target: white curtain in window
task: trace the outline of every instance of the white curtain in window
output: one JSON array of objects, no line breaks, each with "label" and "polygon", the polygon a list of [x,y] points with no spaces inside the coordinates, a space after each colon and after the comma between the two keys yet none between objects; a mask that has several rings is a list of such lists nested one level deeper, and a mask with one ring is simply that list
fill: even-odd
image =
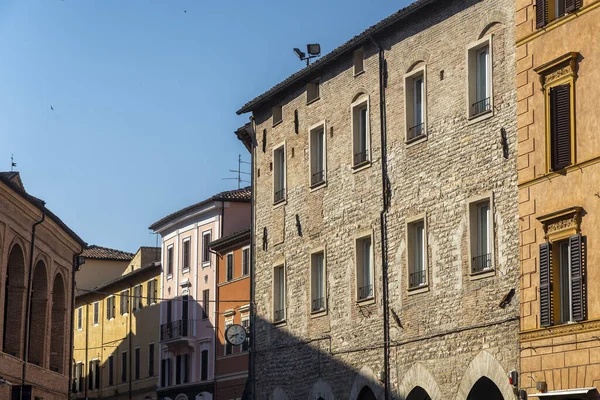
[{"label": "white curtain in window", "polygon": [[424,85],[423,78],[419,77],[414,80],[414,87],[413,91],[414,97],[414,118],[413,123],[415,127],[423,123],[423,107],[424,89]]},{"label": "white curtain in window", "polygon": [[360,124],[359,125],[359,152],[363,152],[366,151],[367,145],[367,108],[365,107],[360,110],[359,116],[360,114],[359,120]]},{"label": "white curtain in window", "polygon": [[490,221],[490,211],[489,202],[484,202],[486,203],[479,204],[477,208],[478,218],[478,252],[477,256],[481,256],[486,255],[491,253],[491,247],[489,231]]},{"label": "white curtain in window", "polygon": [[476,92],[477,98],[477,102],[487,99],[489,97],[489,87],[488,82],[489,70],[488,72],[489,64],[489,50],[488,46],[487,46],[477,51],[477,88]]}]

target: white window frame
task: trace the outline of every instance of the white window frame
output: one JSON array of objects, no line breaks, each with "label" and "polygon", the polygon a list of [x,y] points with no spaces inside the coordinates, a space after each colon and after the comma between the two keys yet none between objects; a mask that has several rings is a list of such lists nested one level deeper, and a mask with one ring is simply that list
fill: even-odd
[{"label": "white window frame", "polygon": [[364,54],[365,56],[364,48],[360,48],[355,50],[353,54],[353,73],[355,77],[365,72],[365,61]]},{"label": "white window frame", "polygon": [[[327,185],[327,138],[326,121],[322,121],[311,126],[308,131],[309,141],[309,186],[312,189],[316,189]],[[322,181],[317,182],[313,184],[312,181],[313,174],[319,172],[314,169],[313,160],[314,153],[313,150],[313,143],[314,139],[312,134],[320,128],[322,128],[323,141],[322,146],[322,161],[321,159],[323,170],[323,177]]]},{"label": "white window frame", "polygon": [[[130,294],[129,289],[125,289],[119,292],[120,304],[120,309],[119,311],[122,316],[125,316],[129,314],[130,304]],[[122,305],[125,300],[125,304],[126,302],[125,312],[123,312],[123,308]],[[123,300],[124,296],[127,299]]]},{"label": "white window frame", "polygon": [[[235,279],[235,261],[234,252],[230,252],[226,254],[226,282],[229,282]],[[229,261],[231,257],[231,278],[229,275]]]},{"label": "white window frame", "polygon": [[[374,239],[372,230],[366,231],[357,234],[354,238],[354,268],[356,276],[355,282],[356,300],[358,303],[367,302],[374,302],[375,298],[375,272],[374,263],[375,259],[374,254]],[[370,273],[368,279],[370,279],[371,292],[369,296],[365,296],[361,297],[361,289],[367,286],[365,280],[364,259],[365,261],[364,247],[363,243],[365,239],[370,239],[370,254],[368,255],[370,262]]]},{"label": "white window frame", "polygon": [[[468,236],[468,270],[471,278],[480,278],[489,276],[495,274],[495,238],[494,234],[495,228],[494,217],[495,213],[494,208],[494,199],[493,192],[490,191],[484,194],[467,199]],[[477,250],[479,239],[478,230],[478,219],[477,215],[478,207],[482,202],[488,202],[489,206],[488,231],[488,242],[491,266],[481,271],[473,272],[473,258],[480,255]]]},{"label": "white window frame", "polygon": [[97,301],[92,304],[93,317],[93,326],[97,326],[99,325],[100,315],[100,303],[101,302]]},{"label": "white window frame", "polygon": [[[229,356],[234,354],[233,350],[234,346],[233,345],[228,343],[226,339],[224,339],[223,347],[223,355],[225,356]],[[224,331],[222,332],[226,332],[227,328],[232,325],[234,324],[233,318],[228,318],[230,319],[225,319],[224,324]],[[228,353],[227,351],[228,347],[231,351]]]},{"label": "white window frame", "polygon": [[[424,65],[404,75],[404,109],[405,131],[405,139],[406,143],[412,143],[424,140],[427,138],[427,66]],[[423,82],[421,105],[421,119],[422,129],[421,134],[409,139],[410,129],[416,126],[415,121],[416,113],[415,108],[416,100],[415,81],[421,77]]]},{"label": "white window frame", "polygon": [[77,329],[78,331],[82,331],[83,329],[83,306],[77,308]]},{"label": "white window frame", "polygon": [[[354,171],[359,170],[371,164],[371,140],[370,121],[371,123],[370,114],[370,97],[366,94],[363,93],[352,103],[350,108],[351,112],[352,145],[351,165]],[[366,130],[365,147],[364,151],[366,152],[366,160],[359,163],[355,163],[355,158],[358,153],[358,144],[360,132],[360,127],[355,125],[357,124],[355,115],[359,109],[363,109],[363,106],[366,106]]]},{"label": "white window frame", "polygon": [[279,124],[283,121],[283,108],[281,104],[279,104],[272,107],[272,126],[274,127]]},{"label": "white window frame", "polygon": [[[249,339],[250,331],[249,333],[250,323],[250,317],[248,313],[246,313],[241,315],[240,321],[240,325],[245,328],[247,333],[245,341],[248,343],[248,348],[247,350],[243,350],[243,344],[239,346],[239,349],[240,353],[243,352],[248,352],[250,343],[249,344]],[[247,322],[248,326],[246,327],[244,326],[244,322]]]},{"label": "white window frame", "polygon": [[[273,266],[272,275],[273,273],[272,286],[272,320],[274,324],[278,324],[286,322],[287,312],[287,275],[286,266],[285,262],[282,263],[278,263]],[[279,292],[276,297],[276,291],[277,281],[276,272],[278,268],[283,268],[283,295]],[[282,318],[276,320],[276,312],[283,309],[283,314]],[[282,309],[278,308],[279,306],[278,302],[283,305]]]},{"label": "white window frame", "polygon": [[321,81],[320,79],[316,79],[306,84],[306,93],[307,105],[317,101],[320,99],[321,89]]},{"label": "white window frame", "polygon": [[[429,285],[428,272],[429,268],[428,251],[428,233],[427,214],[421,214],[407,219],[405,225],[406,239],[406,258],[407,288],[410,294],[420,293],[428,290]],[[422,258],[424,278],[422,284],[411,286],[411,274],[419,271],[415,271],[415,239],[415,228],[421,224],[423,225],[422,250]]]},{"label": "white window frame", "polygon": [[[325,247],[312,249],[310,256],[310,274],[309,278],[310,286],[310,305],[311,314],[321,314],[327,311],[327,283],[326,254]],[[316,258],[321,253],[323,257],[323,264],[321,274],[322,293],[323,303],[323,307],[315,310],[313,303],[317,298],[315,292],[318,287],[318,280],[315,282],[318,276],[316,269],[317,265],[315,264]]]},{"label": "white window frame", "polygon": [[[273,189],[272,193],[273,197],[273,205],[285,204],[287,200],[287,162],[286,143],[285,141],[280,144],[274,147],[272,151],[273,169],[272,179]],[[279,150],[283,151],[283,157],[284,161],[283,170],[277,173],[279,166],[275,159],[276,154]],[[283,174],[283,188],[279,188],[276,183],[278,174]],[[283,190],[283,195],[282,199],[276,200],[276,193],[281,190]]]},{"label": "white window frame", "polygon": [[[167,246],[166,257],[166,274],[167,280],[171,279],[173,275],[173,271],[175,262],[174,255],[174,246],[175,245],[171,244]],[[169,259],[169,253],[171,253],[171,262]],[[171,270],[169,272],[169,262]]]},{"label": "white window frame", "polygon": [[[206,230],[202,232],[202,248],[201,252],[202,262],[202,268],[207,267],[211,265],[211,259],[212,261],[211,253],[209,249],[208,245],[212,240],[212,229],[208,230]],[[209,238],[206,248],[206,252],[208,257],[208,261],[205,260],[204,257],[205,242],[207,235]]]},{"label": "white window frame", "polygon": [[[481,120],[486,119],[494,115],[494,104],[493,77],[494,73],[493,68],[493,35],[490,34],[475,42],[469,44],[466,51],[467,63],[467,75],[466,79],[467,87],[467,117],[470,122],[477,122]],[[487,69],[487,91],[489,98],[489,110],[475,114],[473,111],[473,106],[477,101],[477,81],[478,75],[477,62],[479,51],[487,46],[488,50]]]},{"label": "white window frame", "polygon": [[[191,243],[191,236],[188,236],[182,240],[181,247],[181,253],[182,273],[186,273],[190,271],[191,265],[192,252]],[[188,251],[187,262],[188,264],[186,268],[185,264],[185,259],[184,254],[186,244],[189,246]]]},{"label": "white window frame", "polygon": [[[242,276],[249,276],[250,274],[251,259],[250,246],[246,246],[242,248]],[[248,256],[247,260],[248,262],[247,269],[247,273],[244,273],[245,268],[244,263],[244,252],[245,252],[247,251]]]}]

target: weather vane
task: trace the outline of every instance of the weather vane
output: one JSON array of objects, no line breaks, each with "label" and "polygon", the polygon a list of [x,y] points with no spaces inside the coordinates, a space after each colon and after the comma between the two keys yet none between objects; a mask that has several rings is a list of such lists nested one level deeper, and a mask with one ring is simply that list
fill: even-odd
[{"label": "weather vane", "polygon": [[15,167],[17,167],[17,163],[14,161],[14,157],[12,153],[11,156],[11,172],[13,172]]}]

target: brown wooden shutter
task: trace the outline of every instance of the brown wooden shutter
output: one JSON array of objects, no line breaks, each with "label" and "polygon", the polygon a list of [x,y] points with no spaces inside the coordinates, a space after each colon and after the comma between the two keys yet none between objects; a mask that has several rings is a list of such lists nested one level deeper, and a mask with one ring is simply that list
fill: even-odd
[{"label": "brown wooden shutter", "polygon": [[565,11],[568,13],[572,12],[581,7],[581,0],[565,0]]},{"label": "brown wooden shutter", "polygon": [[550,279],[552,266],[551,249],[551,243],[545,243],[540,245],[539,251],[540,267],[540,326],[545,327],[552,325],[552,313],[551,291],[552,289]]},{"label": "brown wooden shutter", "polygon": [[551,124],[552,158],[552,170],[559,170],[571,165],[571,124],[570,101],[570,84],[556,86],[550,89]]},{"label": "brown wooden shutter", "polygon": [[570,263],[571,285],[571,294],[572,304],[571,302],[572,318],[575,321],[581,321],[585,319],[585,308],[586,304],[585,299],[583,251],[583,242],[581,234],[574,235],[569,238],[570,252]]},{"label": "brown wooden shutter", "polygon": [[547,0],[536,0],[536,27],[539,28],[543,27],[547,24],[548,14]]}]

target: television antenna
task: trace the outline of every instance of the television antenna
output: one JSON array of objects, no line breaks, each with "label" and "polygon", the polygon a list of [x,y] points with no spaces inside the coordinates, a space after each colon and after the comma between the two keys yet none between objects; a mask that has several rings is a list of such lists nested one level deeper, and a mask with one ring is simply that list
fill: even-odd
[{"label": "television antenna", "polygon": [[237,173],[237,177],[225,178],[221,178],[224,180],[237,180],[238,188],[239,190],[241,187],[241,183],[246,183],[250,184],[251,182],[247,180],[243,179],[243,175],[251,175],[251,173],[243,171],[242,170],[242,165],[245,164],[250,165],[251,163],[244,161],[242,161],[242,158],[240,154],[238,154],[238,166],[237,170],[229,170],[230,172]]}]

